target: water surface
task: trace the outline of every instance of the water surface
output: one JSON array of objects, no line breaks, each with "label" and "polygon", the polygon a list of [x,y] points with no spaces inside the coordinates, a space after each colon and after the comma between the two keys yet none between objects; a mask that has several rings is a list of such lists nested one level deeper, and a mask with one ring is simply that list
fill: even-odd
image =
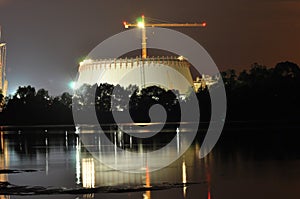
[{"label": "water surface", "polygon": [[[8,169],[21,171],[18,173],[0,174],[0,182],[10,182],[12,185],[33,187],[38,186],[49,189],[72,189],[104,187],[104,189],[87,193],[76,193],[68,194],[54,193],[50,195],[2,195],[0,198],[100,198],[184,198],[230,199],[235,198],[300,198],[300,151],[298,143],[298,128],[254,128],[246,130],[241,128],[231,129],[227,127],[215,148],[207,157],[200,159],[200,142],[196,140],[183,156],[167,167],[157,171],[149,172],[146,167],[142,173],[132,173],[116,171],[102,164],[91,154],[73,131],[62,129],[48,130],[40,129],[21,131],[1,131],[0,169]],[[158,187],[163,190],[145,190],[129,191],[132,188],[152,187]],[[30,172],[25,170],[35,170]],[[111,191],[112,187],[116,190]]]}]

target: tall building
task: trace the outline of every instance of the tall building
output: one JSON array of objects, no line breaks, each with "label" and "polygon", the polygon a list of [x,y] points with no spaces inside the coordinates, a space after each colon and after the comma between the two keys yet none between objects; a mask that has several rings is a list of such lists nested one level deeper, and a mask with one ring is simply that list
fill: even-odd
[{"label": "tall building", "polygon": [[1,41],[1,26],[0,29],[0,90],[2,90],[2,93],[5,97],[7,95],[8,83],[7,79],[6,78],[6,43],[2,42]]}]

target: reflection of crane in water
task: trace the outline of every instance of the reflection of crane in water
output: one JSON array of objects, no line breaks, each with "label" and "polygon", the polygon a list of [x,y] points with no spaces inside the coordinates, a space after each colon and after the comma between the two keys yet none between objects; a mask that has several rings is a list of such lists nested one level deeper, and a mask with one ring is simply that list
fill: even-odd
[{"label": "reflection of crane in water", "polygon": [[209,165],[209,159],[213,157],[210,156],[213,154],[209,154],[204,158],[206,173],[206,177],[208,188],[207,195],[207,199],[211,199],[212,198],[211,195],[211,171]]},{"label": "reflection of crane in water", "polygon": [[[147,164],[146,169],[145,178],[146,176],[145,183],[145,188],[151,188],[150,175],[148,165]],[[151,199],[151,192],[152,191],[148,190],[143,194],[143,198],[146,199]]]},{"label": "reflection of crane in water", "polygon": [[0,90],[2,90],[2,93],[5,97],[7,94],[8,82],[6,78],[6,44],[5,42],[1,42],[1,25],[0,27]]}]

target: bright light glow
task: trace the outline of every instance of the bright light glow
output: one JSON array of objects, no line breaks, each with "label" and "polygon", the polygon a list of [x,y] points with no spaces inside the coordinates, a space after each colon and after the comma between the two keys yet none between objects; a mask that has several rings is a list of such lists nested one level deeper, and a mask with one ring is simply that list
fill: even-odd
[{"label": "bright light glow", "polygon": [[95,186],[95,172],[94,159],[92,158],[83,158],[82,161],[82,186],[85,188],[94,188]]},{"label": "bright light glow", "polygon": [[0,43],[0,47],[2,47],[6,45],[6,43]]},{"label": "bright light glow", "polygon": [[137,27],[142,28],[146,27],[145,26],[144,20],[144,16],[140,17],[137,19]]},{"label": "bright light glow", "polygon": [[13,95],[17,92],[18,88],[16,87],[12,89],[10,89],[8,93],[10,94],[8,95]]},{"label": "bright light glow", "polygon": [[70,84],[68,84],[71,89],[74,90],[76,85],[76,82],[72,81],[70,82],[68,83]]},{"label": "bright light glow", "polygon": [[138,22],[137,26],[140,28],[144,28],[145,26],[146,25],[142,22]]},{"label": "bright light glow", "polygon": [[203,27],[206,27],[207,25],[206,21],[205,23],[204,21],[202,24]]},{"label": "bright light glow", "polygon": [[129,28],[129,27],[126,21],[124,21],[123,24],[125,28]]},{"label": "bright light glow", "polygon": [[183,188],[183,192],[184,198],[186,198],[186,194],[187,186],[185,185],[187,182],[187,174],[185,160],[183,160],[182,165],[182,183],[184,184]]},{"label": "bright light glow", "polygon": [[93,62],[93,60],[91,59],[86,59],[82,61],[78,64],[81,66],[85,64],[88,64]]},{"label": "bright light glow", "polygon": [[179,56],[177,59],[181,61],[183,61],[185,58],[183,56]]},{"label": "bright light glow", "polygon": [[80,179],[81,173],[80,158],[81,145],[80,145],[78,137],[76,139],[76,167],[75,165],[76,171],[76,184],[80,184],[82,182],[80,181],[81,177]]},{"label": "bright light glow", "polygon": [[183,159],[182,166],[182,182],[183,184],[187,183],[187,176],[186,173],[187,175],[186,169],[186,165],[184,160]]}]

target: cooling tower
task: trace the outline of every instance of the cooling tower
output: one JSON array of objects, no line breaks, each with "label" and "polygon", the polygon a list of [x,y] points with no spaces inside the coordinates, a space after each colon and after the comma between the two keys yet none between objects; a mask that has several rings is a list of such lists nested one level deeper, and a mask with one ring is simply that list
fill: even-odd
[{"label": "cooling tower", "polygon": [[79,70],[79,76],[76,85],[77,88],[84,84],[88,84],[92,85],[96,83],[98,84],[105,83],[116,85],[118,84],[125,88],[131,85],[136,85],[140,88],[144,88],[150,86],[158,86],[167,89],[173,89],[178,90],[180,94],[184,95],[189,92],[193,85],[193,81],[190,70],[190,64],[186,60],[175,57],[155,57],[143,59],[139,57],[135,58],[115,59],[86,60],[80,63]]}]

